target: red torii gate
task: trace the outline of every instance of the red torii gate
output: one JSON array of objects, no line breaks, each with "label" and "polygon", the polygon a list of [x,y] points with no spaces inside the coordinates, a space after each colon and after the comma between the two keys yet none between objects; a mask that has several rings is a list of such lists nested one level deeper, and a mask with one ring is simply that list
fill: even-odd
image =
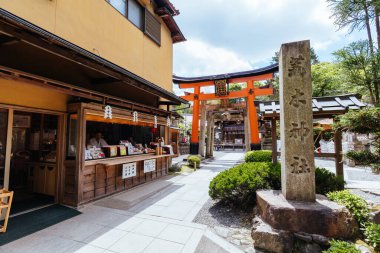
[{"label": "red torii gate", "polygon": [[[272,79],[275,72],[278,72],[278,65],[274,64],[267,67],[254,70],[241,72],[210,76],[189,78],[173,76],[173,82],[179,85],[179,88],[184,89],[193,88],[195,93],[186,93],[186,96],[180,96],[188,101],[193,101],[193,110],[192,133],[190,147],[190,154],[199,154],[199,140],[198,136],[199,122],[199,113],[200,101],[224,99],[247,98],[247,102],[250,131],[250,144],[251,150],[257,150],[261,149],[259,134],[257,111],[254,103],[256,96],[270,95],[274,93],[272,88],[258,88],[254,86],[254,82]],[[232,91],[230,93],[228,88],[230,83],[243,83],[247,83],[247,88],[245,88],[240,91]],[[201,87],[205,87],[208,86],[215,86],[215,93],[205,94],[200,92]]]}]

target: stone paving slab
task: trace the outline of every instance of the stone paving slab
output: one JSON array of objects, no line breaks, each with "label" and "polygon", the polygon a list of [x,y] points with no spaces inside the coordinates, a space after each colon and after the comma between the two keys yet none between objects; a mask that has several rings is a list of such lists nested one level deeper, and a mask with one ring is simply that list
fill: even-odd
[{"label": "stone paving slab", "polygon": [[[221,152],[216,154],[215,166],[207,166],[188,175],[169,176],[128,191],[110,197],[91,204],[86,205],[79,209],[82,214],[6,245],[0,247],[0,252],[15,253],[65,252],[69,253],[76,252],[88,252],[92,253],[103,252],[121,253],[126,252],[163,252],[168,253],[173,252],[190,253],[195,252],[204,234],[212,241],[218,245],[223,244],[223,240],[207,230],[207,226],[191,222],[208,199],[208,185],[212,178],[217,175],[220,171],[232,166],[243,157],[243,153],[236,152],[232,153]],[[221,247],[234,250],[234,246],[227,243]],[[204,160],[208,165],[212,165],[213,161]],[[218,163],[226,165],[222,167]]]}]

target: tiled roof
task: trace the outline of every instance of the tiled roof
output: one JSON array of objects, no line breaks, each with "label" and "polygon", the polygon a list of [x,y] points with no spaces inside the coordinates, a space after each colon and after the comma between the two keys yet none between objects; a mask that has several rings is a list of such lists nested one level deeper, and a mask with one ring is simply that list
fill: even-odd
[{"label": "tiled roof", "polygon": [[255,76],[272,73],[278,72],[278,64],[272,64],[272,65],[265,67],[257,69],[247,71],[231,73],[222,74],[198,77],[181,77],[174,75],[173,78],[173,82],[177,84],[182,83],[194,83],[208,81],[212,81],[226,79],[238,78],[242,77]]},{"label": "tiled roof", "polygon": [[[323,97],[313,97],[312,102],[313,115],[332,115],[343,114],[350,109],[359,109],[368,106],[362,102],[358,99],[357,95],[353,94],[346,94],[348,95],[343,95]],[[258,112],[262,114],[265,117],[278,117],[280,112],[280,105],[279,101],[258,101]]]}]

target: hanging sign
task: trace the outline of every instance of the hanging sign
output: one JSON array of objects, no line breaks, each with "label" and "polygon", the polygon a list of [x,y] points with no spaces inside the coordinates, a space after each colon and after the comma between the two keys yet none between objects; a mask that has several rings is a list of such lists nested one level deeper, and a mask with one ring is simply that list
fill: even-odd
[{"label": "hanging sign", "polygon": [[157,117],[155,114],[154,119],[154,128],[157,128],[157,124],[158,126],[157,121]]},{"label": "hanging sign", "polygon": [[166,124],[169,128],[171,125],[171,120],[169,116],[167,118],[167,124]]},{"label": "hanging sign", "polygon": [[227,96],[229,93],[229,85],[226,79],[222,80],[217,80],[213,83],[215,83],[215,95],[218,96]]},{"label": "hanging sign", "polygon": [[136,162],[134,163],[123,164],[122,171],[122,179],[130,178],[136,176],[136,170],[137,166]]},{"label": "hanging sign", "polygon": [[154,159],[150,159],[152,160],[145,160],[144,163],[144,173],[152,172],[156,170],[156,160]]},{"label": "hanging sign", "polygon": [[104,112],[104,118],[107,119],[112,119],[112,107],[108,105],[106,107],[105,105]]},{"label": "hanging sign", "polygon": [[135,111],[133,113],[133,122],[138,122],[138,113],[139,112]]}]

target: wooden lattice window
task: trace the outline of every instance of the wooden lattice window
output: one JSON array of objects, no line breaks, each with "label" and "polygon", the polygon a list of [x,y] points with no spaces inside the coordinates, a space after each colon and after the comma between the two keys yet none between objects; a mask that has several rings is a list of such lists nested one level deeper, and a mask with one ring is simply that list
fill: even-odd
[{"label": "wooden lattice window", "polygon": [[145,10],[145,26],[144,33],[159,45],[161,45],[161,24],[155,17],[155,16],[146,9]]}]

